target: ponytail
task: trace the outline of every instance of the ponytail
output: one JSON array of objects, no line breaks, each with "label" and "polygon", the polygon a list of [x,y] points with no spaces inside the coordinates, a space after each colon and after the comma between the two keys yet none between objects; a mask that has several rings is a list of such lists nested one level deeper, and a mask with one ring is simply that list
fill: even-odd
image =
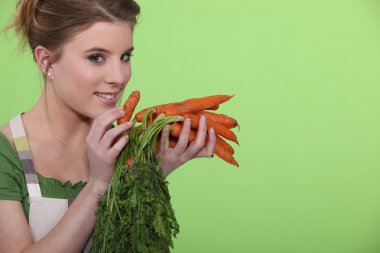
[{"label": "ponytail", "polygon": [[19,0],[16,7],[15,18],[14,24],[13,25],[16,31],[19,35],[21,38],[21,44],[23,48],[29,41],[29,36],[33,25],[36,25],[36,15],[38,7],[40,0]]},{"label": "ponytail", "polygon": [[20,38],[20,43],[19,45],[20,49],[25,49],[26,44],[30,44],[29,37],[30,39],[30,33],[32,29],[33,25],[36,25],[36,17],[38,8],[41,0],[18,0],[15,11],[14,16],[13,22],[11,24],[0,30],[0,33],[5,32],[13,28],[14,28],[16,32]]}]

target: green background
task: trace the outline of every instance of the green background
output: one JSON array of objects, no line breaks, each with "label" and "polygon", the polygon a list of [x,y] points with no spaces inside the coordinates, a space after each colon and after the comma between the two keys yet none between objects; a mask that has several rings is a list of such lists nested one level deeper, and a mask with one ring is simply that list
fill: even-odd
[{"label": "green background", "polygon": [[[220,107],[219,112],[235,117],[241,126],[240,132],[236,131],[241,146],[233,145],[240,167],[236,168],[216,157],[212,159],[196,159],[187,163],[168,177],[172,201],[181,230],[175,242],[174,253],[220,253],[224,252],[295,253],[367,253],[380,252],[380,59],[380,2],[375,0],[320,0],[316,1],[288,0],[195,0],[189,1],[167,0],[140,0],[142,12],[135,34],[135,52],[132,59],[133,76],[125,93],[139,88],[142,98],[138,109],[157,104],[216,94],[235,94],[234,98]],[[5,123],[18,112],[28,110],[37,100],[41,92],[42,80],[29,52],[21,55],[16,52],[17,40],[8,32],[8,38],[0,36],[0,61],[1,75],[0,124]],[[14,0],[0,0],[0,24],[4,25],[12,12]]]}]

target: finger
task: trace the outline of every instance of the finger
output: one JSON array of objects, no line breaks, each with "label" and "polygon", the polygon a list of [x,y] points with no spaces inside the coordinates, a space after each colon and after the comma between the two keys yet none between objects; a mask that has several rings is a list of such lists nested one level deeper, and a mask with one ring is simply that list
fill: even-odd
[{"label": "finger", "polygon": [[211,158],[214,155],[216,143],[216,137],[215,132],[213,128],[210,128],[208,132],[208,138],[206,146],[198,153],[194,156],[194,158],[207,157]]},{"label": "finger", "polygon": [[102,138],[104,134],[106,131],[114,121],[123,116],[125,113],[124,111],[118,108],[113,108],[109,110],[100,115],[99,117],[95,118],[93,122],[89,133],[87,137],[88,140],[99,142]]},{"label": "finger", "polygon": [[166,151],[169,147],[169,138],[170,130],[171,126],[170,125],[166,125],[162,131],[159,145],[159,149],[157,153],[156,154],[156,159],[162,159]]},{"label": "finger", "polygon": [[129,141],[129,137],[130,136],[126,135],[124,136],[123,136],[113,145],[109,151],[109,155],[110,155],[112,160],[116,158],[120,153],[128,142]]},{"label": "finger", "polygon": [[166,125],[163,130],[161,135],[160,146],[160,151],[164,152],[165,150],[169,148],[169,130],[171,126],[170,125]]},{"label": "finger", "polygon": [[205,116],[201,116],[199,125],[196,137],[195,139],[190,145],[186,152],[188,156],[192,157],[201,151],[204,147],[207,134],[207,124]]},{"label": "finger", "polygon": [[135,122],[127,122],[108,130],[104,135],[101,141],[102,145],[103,145],[108,148],[111,147],[112,143],[115,142],[115,139],[120,136],[123,132],[127,131],[133,127],[134,123]]},{"label": "finger", "polygon": [[178,153],[181,154],[185,151],[188,145],[189,138],[191,127],[191,121],[190,119],[186,119],[182,129],[176,146],[174,150]]}]

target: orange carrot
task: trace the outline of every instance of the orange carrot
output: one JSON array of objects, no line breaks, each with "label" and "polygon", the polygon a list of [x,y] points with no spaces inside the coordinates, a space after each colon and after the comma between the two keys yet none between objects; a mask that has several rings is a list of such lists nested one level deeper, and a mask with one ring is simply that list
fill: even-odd
[{"label": "orange carrot", "polygon": [[[174,148],[176,145],[178,141],[178,139],[173,136],[169,136],[169,148]],[[161,141],[160,136],[159,138],[156,145],[156,154],[159,151],[161,143]]]},{"label": "orange carrot", "polygon": [[[226,142],[220,137],[217,134],[216,136],[216,141],[215,145],[214,154],[215,154],[219,157],[225,161],[238,167],[240,167],[239,166],[238,162],[234,159],[233,155],[234,153],[234,149]],[[209,135],[207,135],[206,146],[209,140]]]},{"label": "orange carrot", "polygon": [[[234,159],[233,154],[234,151],[232,147],[218,136],[215,137],[217,137],[215,147],[214,153],[219,157],[225,161],[238,167],[240,167],[239,166],[238,162]],[[171,134],[176,137],[180,135],[182,128],[182,123],[176,123],[174,127],[170,133]],[[196,136],[196,132],[193,130],[191,130],[189,138],[189,142],[193,141],[194,140]]]},{"label": "orange carrot", "polygon": [[[202,98],[192,98],[188,99],[184,101],[177,103],[173,103],[173,105],[178,104],[176,105],[180,105],[180,103],[198,103],[200,99],[204,99]],[[219,104],[217,104],[214,106],[207,109],[209,110],[215,110],[219,109]],[[161,111],[162,114],[165,111]],[[209,97],[204,97],[204,98],[208,98]],[[212,96],[211,96],[210,97],[214,97]],[[165,109],[164,107],[163,109]]]},{"label": "orange carrot", "polygon": [[169,137],[169,146],[170,148],[174,148],[176,145],[178,141],[178,139],[171,137]]},{"label": "orange carrot", "polygon": [[167,107],[177,104],[178,103],[170,103],[166,104],[163,104],[146,108],[138,112],[135,116],[137,122],[141,122],[144,114],[150,109],[155,109],[156,112],[153,114],[154,116],[158,115],[164,111]]},{"label": "orange carrot", "polygon": [[238,167],[239,167],[239,165],[237,161],[235,160],[233,156],[228,150],[224,149],[223,148],[221,145],[216,144],[215,147],[214,153],[219,157],[225,161]]},{"label": "orange carrot", "polygon": [[205,114],[208,120],[212,120],[213,121],[221,124],[230,129],[235,127],[238,126],[239,126],[236,120],[235,119],[224,114],[219,114],[211,112],[206,111],[203,111],[195,113],[195,115],[200,116],[201,114]]},{"label": "orange carrot", "polygon": [[131,168],[132,166],[133,161],[133,157],[129,156],[129,158],[128,156],[125,162],[128,168]]},{"label": "orange carrot", "polygon": [[219,109],[219,105],[217,105],[215,106],[207,109],[210,110],[215,110]]},{"label": "orange carrot", "polygon": [[189,99],[174,105],[170,106],[164,110],[165,115],[168,116],[178,115],[182,115],[186,113],[194,113],[211,108],[213,108],[218,105],[227,101],[233,97],[234,96],[226,95],[213,95],[215,96],[210,96],[201,98],[197,98]]},{"label": "orange carrot", "polygon": [[182,128],[182,124],[180,123],[174,123],[173,127],[170,132],[171,135],[178,138],[180,135]]},{"label": "orange carrot", "polygon": [[117,124],[119,125],[126,122],[130,121],[130,120],[137,105],[139,101],[140,97],[140,92],[137,90],[136,90],[132,92],[124,104],[123,108],[125,112],[125,115],[117,120]]},{"label": "orange carrot", "polygon": [[[183,124],[181,123],[175,123],[173,128],[170,132],[171,135],[178,138],[180,136],[183,126]],[[190,129],[189,138],[189,142],[191,142],[195,139],[197,134],[196,133],[195,131]]]},{"label": "orange carrot", "polygon": [[224,150],[228,150],[229,153],[234,154],[234,150],[232,146],[231,146],[225,141],[220,137],[217,134],[216,137],[216,144],[222,147]]},{"label": "orange carrot", "polygon": [[[237,138],[234,132],[229,129],[226,127],[218,123],[208,119],[206,115],[205,114],[208,129],[212,127],[214,128],[215,133],[221,136],[238,144]],[[194,129],[198,129],[199,123],[200,118],[201,114],[184,114],[184,119],[191,119],[191,127]]]},{"label": "orange carrot", "polygon": [[167,108],[172,107],[170,106],[174,106],[178,104],[178,102],[173,102],[175,103],[171,103],[160,105],[155,107],[157,115],[161,114],[162,112],[163,114],[166,109]]},{"label": "orange carrot", "polygon": [[142,110],[141,110],[135,114],[135,119],[138,121],[136,122],[141,122],[142,120],[142,118],[145,113],[146,112],[150,109],[154,108],[154,106],[146,108]]},{"label": "orange carrot", "polygon": [[[180,103],[176,102],[172,102],[174,103],[160,104],[162,105],[153,106],[146,108],[136,113],[135,117],[137,121],[137,122],[141,122],[142,120],[143,115],[150,109],[155,109],[155,111],[157,112],[153,113],[154,119],[155,117],[155,116],[165,112],[166,108]],[[218,105],[208,108],[208,110],[216,110],[219,108],[219,104],[216,104]],[[193,99],[188,99],[190,100],[186,100],[186,101],[190,101]]]},{"label": "orange carrot", "polygon": [[184,119],[185,122],[187,120],[185,119],[190,119],[191,121],[191,128],[194,129],[198,129],[199,120],[199,116],[198,118],[195,114],[187,114],[189,113],[183,115]]}]

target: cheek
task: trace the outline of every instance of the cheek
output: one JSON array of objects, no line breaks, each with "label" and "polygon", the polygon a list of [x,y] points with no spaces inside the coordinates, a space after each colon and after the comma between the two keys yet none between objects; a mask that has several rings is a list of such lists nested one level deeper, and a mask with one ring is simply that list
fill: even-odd
[{"label": "cheek", "polygon": [[70,77],[69,79],[71,83],[71,85],[81,90],[89,88],[93,88],[96,83],[98,83],[101,78],[100,75],[100,71],[95,71],[95,69],[84,65],[76,64],[77,65],[72,65],[68,71],[65,73],[70,73]]},{"label": "cheek", "polygon": [[131,65],[129,65],[128,68],[127,67],[125,73],[126,83],[128,83],[131,78],[132,72]]}]

